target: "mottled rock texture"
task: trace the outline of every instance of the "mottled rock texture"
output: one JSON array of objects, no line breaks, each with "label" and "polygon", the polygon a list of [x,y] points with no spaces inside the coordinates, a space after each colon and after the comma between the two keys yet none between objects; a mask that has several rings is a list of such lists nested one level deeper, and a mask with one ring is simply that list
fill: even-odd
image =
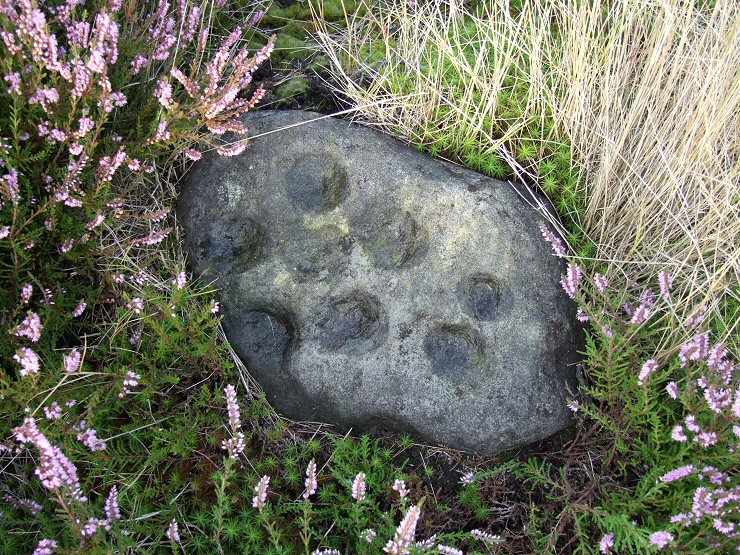
[{"label": "mottled rock texture", "polygon": [[226,334],[234,348],[278,409],[291,418],[325,421],[360,430],[391,429],[411,433],[425,441],[490,454],[541,439],[569,425],[567,402],[575,389],[574,370],[579,333],[573,306],[558,284],[565,267],[541,237],[538,226],[543,219],[510,185],[426,156],[381,133],[335,118],[294,126],[319,116],[299,111],[261,111],[244,118],[252,136],[288,126],[293,127],[253,139],[246,151],[238,157],[206,156],[188,172],[178,207],[191,268],[220,284]]}]

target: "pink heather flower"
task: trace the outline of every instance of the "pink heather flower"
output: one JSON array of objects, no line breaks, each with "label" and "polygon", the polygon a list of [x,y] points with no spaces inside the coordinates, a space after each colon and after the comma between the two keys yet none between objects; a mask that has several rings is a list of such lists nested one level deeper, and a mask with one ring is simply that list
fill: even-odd
[{"label": "pink heather flower", "polygon": [[607,555],[611,553],[615,545],[614,539],[615,537],[613,533],[606,533],[601,539],[599,543],[599,549],[602,554]]},{"label": "pink heather flower", "polygon": [[638,377],[638,385],[643,386],[645,385],[647,379],[652,373],[656,371],[658,367],[657,363],[654,359],[650,359],[643,364],[641,371]]},{"label": "pink heather flower", "polygon": [[[141,376],[132,371],[133,370],[128,370],[122,384],[122,388],[117,397],[122,398],[127,395],[132,393],[130,388],[138,386]],[[138,343],[138,339],[134,342],[132,344]]]},{"label": "pink heather flower", "polygon": [[309,463],[306,470],[305,490],[303,494],[303,498],[307,499],[315,493],[317,489],[316,464],[313,458]]},{"label": "pink heather flower", "polygon": [[113,157],[105,156],[101,158],[98,164],[97,175],[99,180],[105,182],[110,182],[118,169],[126,159],[127,155],[122,147],[117,152]]},{"label": "pink heather flower", "polygon": [[78,302],[78,303],[72,314],[74,318],[81,316],[84,312],[87,306],[86,300],[82,299]]},{"label": "pink heather flower", "polygon": [[100,213],[96,215],[94,219],[87,224],[86,227],[88,230],[92,230],[96,228],[101,225],[105,218],[105,214]]},{"label": "pink heather flower", "polygon": [[608,286],[609,281],[607,277],[597,272],[594,277],[594,283],[596,287],[599,292],[604,293]]},{"label": "pink heather flower", "polygon": [[580,409],[580,403],[576,400],[572,400],[567,403],[567,405],[568,409],[575,413],[577,413]]},{"label": "pink heather flower", "polygon": [[96,518],[90,517],[84,525],[80,528],[80,534],[84,537],[93,537],[97,531],[99,526],[103,525],[104,521]]},{"label": "pink heather flower", "polygon": [[[402,480],[396,479],[393,484],[392,489],[398,493],[401,499],[405,498],[408,494],[408,490],[407,490],[405,482]],[[464,475],[463,481],[465,477]]]},{"label": "pink heather flower", "polygon": [[106,449],[106,445],[104,441],[100,440],[97,436],[97,431],[91,428],[87,428],[84,432],[78,433],[76,437],[78,441],[80,441],[93,452],[97,451],[101,451]]},{"label": "pink heather flower", "polygon": [[725,359],[728,353],[728,349],[721,342],[714,345],[711,349],[708,356],[707,360],[707,364],[710,368],[719,369],[721,370],[722,368],[727,362]]},{"label": "pink heather flower", "polygon": [[214,302],[212,307],[211,308],[210,312],[213,314],[214,314],[218,313],[220,309],[219,302],[217,301],[215,302]]},{"label": "pink heather flower", "polygon": [[735,417],[739,419],[740,419],[740,390],[738,390],[735,394],[735,399],[732,406],[732,412]]},{"label": "pink heather flower", "polygon": [[221,155],[226,157],[230,157],[238,155],[242,153],[245,149],[247,145],[243,142],[239,142],[232,145],[223,145],[216,148],[217,153]]},{"label": "pink heather flower", "polygon": [[0,240],[4,239],[8,237],[10,233],[10,229],[9,226],[4,226],[0,227]]},{"label": "pink heather flower", "polygon": [[233,385],[229,384],[224,389],[226,397],[229,422],[231,430],[235,432],[240,426],[240,412],[236,396],[236,391]]},{"label": "pink heather flower", "polygon": [[21,83],[21,78],[19,73],[15,72],[14,73],[8,74],[4,76],[4,80],[8,82],[10,85],[9,89],[7,90],[8,94],[12,94],[21,95],[20,85]]},{"label": "pink heather flower", "polygon": [[[735,537],[730,535],[735,531],[735,524],[731,522],[726,522],[716,517],[713,521],[713,527],[721,533],[731,537]],[[716,546],[719,547],[719,545]]]},{"label": "pink heather flower", "polygon": [[365,473],[359,472],[355,478],[352,485],[352,497],[359,502],[363,501],[366,496],[366,492]]},{"label": "pink heather flower", "polygon": [[677,480],[684,478],[690,475],[695,471],[695,467],[692,465],[687,465],[682,467],[677,468],[667,473],[660,477],[660,481],[664,483],[670,483]]},{"label": "pink heather flower", "polygon": [[377,534],[375,530],[371,529],[364,529],[360,534],[360,539],[368,543],[372,543],[377,536]]},{"label": "pink heather flower", "polygon": [[131,245],[138,246],[150,246],[158,244],[162,242],[170,233],[166,231],[160,231],[158,232],[152,232],[149,236],[133,241]]},{"label": "pink heather flower", "polygon": [[540,223],[540,230],[542,235],[546,241],[550,244],[552,249],[557,257],[563,257],[567,254],[564,246],[560,238],[543,223]]},{"label": "pink heather flower", "polygon": [[82,97],[88,89],[92,81],[92,72],[83,62],[77,61],[73,66],[72,70],[74,77],[74,86],[71,92],[71,95],[74,99]]},{"label": "pink heather flower", "polygon": [[704,396],[710,409],[719,414],[733,403],[733,393],[732,389],[724,388],[709,387],[704,390]]},{"label": "pink heather flower", "polygon": [[191,160],[196,161],[200,160],[202,157],[202,152],[198,150],[194,149],[189,149],[184,152],[185,156]]},{"label": "pink heather flower", "polygon": [[168,124],[167,120],[162,120],[159,124],[154,138],[152,142],[157,142],[169,140],[172,134],[167,130],[167,124]]},{"label": "pink heather flower", "polygon": [[576,319],[581,322],[585,323],[589,321],[589,316],[584,312],[582,308],[579,307],[577,310]]},{"label": "pink heather flower", "polygon": [[22,377],[31,374],[38,373],[40,368],[40,361],[38,355],[30,349],[25,347],[16,351],[13,357],[21,366],[20,374]]},{"label": "pink heather flower", "polygon": [[640,304],[640,306],[636,309],[631,318],[630,323],[635,325],[639,325],[647,321],[650,317],[651,313],[648,307],[644,304]]},{"label": "pink heather flower", "polygon": [[252,506],[260,510],[261,511],[266,505],[266,503],[270,479],[269,476],[264,475],[259,481],[258,484],[254,487],[255,495],[252,500]]},{"label": "pink heather flower", "polygon": [[171,543],[180,543],[179,529],[177,521],[173,518],[167,529],[166,534],[167,537]]},{"label": "pink heather flower", "polygon": [[442,544],[438,544],[437,549],[438,553],[442,555],[464,555],[463,551],[453,547],[447,546]]},{"label": "pink heather flower", "polygon": [[674,400],[678,398],[678,396],[679,392],[678,387],[675,381],[670,381],[666,386],[666,391],[670,397]]},{"label": "pink heather flower", "polygon": [[14,335],[21,337],[27,337],[32,342],[38,342],[41,336],[43,326],[38,315],[32,311],[28,311],[27,315],[23,322],[15,328]]},{"label": "pink heather flower", "polygon": [[389,541],[382,550],[390,555],[407,555],[410,551],[409,547],[414,540],[416,526],[421,514],[419,506],[412,506],[407,512],[403,519],[397,528],[393,539]]},{"label": "pink heather flower", "polygon": [[650,535],[649,539],[651,544],[656,546],[660,549],[665,548],[668,544],[674,540],[674,536],[670,533],[666,531],[657,531]]},{"label": "pink heather flower", "polygon": [[184,289],[187,283],[188,277],[187,279],[187,274],[183,271],[184,272],[179,272],[176,277],[173,281],[173,283],[176,287],[180,289]]},{"label": "pink heather flower", "polygon": [[68,239],[61,245],[60,250],[62,253],[66,253],[70,251],[73,247],[74,245],[74,239]]},{"label": "pink heather flower", "polygon": [[58,402],[54,401],[50,407],[44,407],[44,413],[46,418],[50,420],[57,419],[61,418],[62,414],[62,409]]},{"label": "pink heather flower", "polygon": [[678,442],[685,442],[689,440],[685,433],[682,425],[678,425],[673,428],[671,435],[672,439]]},{"label": "pink heather flower", "polygon": [[560,281],[560,284],[571,299],[575,299],[582,279],[582,272],[579,266],[576,264],[570,263],[568,266],[565,278]]},{"label": "pink heather flower", "polygon": [[132,334],[129,340],[130,344],[135,345],[137,345],[141,340],[142,334],[142,330],[138,330],[133,333]]},{"label": "pink heather flower", "polygon": [[642,304],[643,304],[648,308],[652,308],[654,305],[654,298],[651,289],[647,289],[642,293],[641,298]]},{"label": "pink heather flower", "polygon": [[64,455],[58,447],[52,445],[39,430],[33,417],[26,417],[22,426],[15,428],[13,432],[17,440],[22,444],[29,443],[33,444],[39,451],[39,465],[35,472],[47,489],[57,489],[64,488],[68,490],[73,498],[81,502],[87,501],[82,494],[76,468]]},{"label": "pink heather flower", "polygon": [[33,286],[29,283],[27,283],[22,286],[21,291],[21,302],[24,304],[28,304],[33,292]]},{"label": "pink heather flower", "polygon": [[144,308],[144,304],[142,299],[138,297],[134,297],[130,302],[126,304],[126,307],[131,310],[136,314],[140,314]]},{"label": "pink heather flower", "polygon": [[54,104],[59,101],[59,94],[55,88],[51,87],[52,88],[38,88],[32,96],[28,99],[29,104],[40,104],[45,113],[49,113],[50,104]]},{"label": "pink heather flower", "polygon": [[696,424],[696,419],[695,415],[689,415],[685,418],[685,422],[686,426],[691,432],[695,433],[699,433],[701,430],[697,423]]},{"label": "pink heather flower", "polygon": [[473,483],[475,478],[475,474],[473,471],[469,471],[462,475],[460,482],[464,484],[465,485],[469,485]]},{"label": "pink heather flower", "polygon": [[68,41],[71,46],[86,47],[88,43],[91,27],[89,23],[84,21],[80,21],[76,22],[73,22],[66,27]]},{"label": "pink heather flower", "polygon": [[228,451],[229,455],[229,458],[236,460],[238,457],[244,450],[246,446],[244,433],[238,430],[231,438],[222,440],[222,449]]},{"label": "pink heather flower", "polygon": [[501,536],[492,534],[478,529],[473,529],[470,533],[473,538],[487,544],[494,544],[501,541]]},{"label": "pink heather flower", "polygon": [[670,291],[672,287],[673,283],[673,276],[665,271],[661,270],[658,276],[659,285],[662,296],[666,302],[670,302]]},{"label": "pink heather flower", "polygon": [[57,549],[58,545],[55,540],[45,539],[41,539],[38,544],[32,555],[52,555],[55,550]]},{"label": "pink heather flower", "polygon": [[0,190],[14,205],[18,205],[20,199],[18,178],[20,174],[14,167],[8,174],[3,175],[0,181]]},{"label": "pink heather flower", "polygon": [[167,109],[173,108],[174,104],[172,97],[172,85],[163,78],[160,78],[152,93],[155,98]]},{"label": "pink heather flower", "polygon": [[15,498],[7,493],[2,497],[6,502],[18,510],[26,512],[32,516],[37,516],[43,508],[43,506],[33,500],[24,498]]},{"label": "pink heather flower", "polygon": [[137,75],[143,68],[148,63],[148,59],[142,55],[137,55],[131,62],[131,75]]},{"label": "pink heather flower", "polygon": [[236,396],[236,391],[234,386],[229,383],[224,390],[226,395],[229,423],[233,437],[222,442],[222,449],[227,450],[230,458],[235,459],[243,452],[245,445],[245,441],[244,434],[239,429],[241,425],[240,420],[240,413]]},{"label": "pink heather flower", "polygon": [[105,503],[105,512],[107,521],[109,525],[118,520],[120,521],[121,515],[118,503],[118,497],[117,486],[114,485],[111,489]]},{"label": "pink heather flower", "polygon": [[703,448],[707,448],[717,444],[718,440],[717,434],[713,432],[703,432],[698,434],[694,439],[694,441],[700,444]]},{"label": "pink heather flower", "polygon": [[263,16],[264,16],[265,12],[264,10],[258,10],[253,16],[250,21],[249,23],[251,26],[255,26],[259,23]]},{"label": "pink heather flower", "polygon": [[686,343],[680,348],[679,357],[681,361],[681,366],[684,367],[691,361],[700,361],[707,357],[709,350],[709,333],[707,332],[698,335]]},{"label": "pink heather flower", "polygon": [[73,348],[68,355],[64,355],[63,359],[65,371],[69,373],[76,372],[80,367],[81,362],[82,358],[80,353],[77,348]]}]

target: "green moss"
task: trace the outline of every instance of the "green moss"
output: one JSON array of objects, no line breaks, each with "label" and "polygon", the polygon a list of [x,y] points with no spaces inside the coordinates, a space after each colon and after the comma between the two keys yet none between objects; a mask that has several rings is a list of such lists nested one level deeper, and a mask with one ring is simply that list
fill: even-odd
[{"label": "green moss", "polygon": [[272,92],[274,100],[278,101],[278,103],[284,103],[289,100],[304,94],[309,90],[310,82],[307,77],[297,77],[287,81],[275,88]]}]

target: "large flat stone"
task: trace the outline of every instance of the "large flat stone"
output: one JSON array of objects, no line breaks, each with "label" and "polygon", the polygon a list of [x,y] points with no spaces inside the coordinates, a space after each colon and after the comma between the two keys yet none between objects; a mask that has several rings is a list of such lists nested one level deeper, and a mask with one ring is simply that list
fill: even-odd
[{"label": "large flat stone", "polygon": [[[426,156],[382,133],[337,119],[325,119],[254,138],[243,155],[231,158],[207,155],[191,169],[184,183],[179,209],[189,260],[196,273],[219,279],[226,333],[234,348],[279,410],[291,418],[325,421],[360,431],[388,428],[417,435],[424,440],[488,454],[541,439],[569,425],[567,401],[572,395],[579,333],[573,305],[557,283],[565,269],[541,237],[538,227],[542,217],[521,198],[513,186]],[[245,117],[252,136],[313,119],[319,115],[296,111],[261,111]]]}]

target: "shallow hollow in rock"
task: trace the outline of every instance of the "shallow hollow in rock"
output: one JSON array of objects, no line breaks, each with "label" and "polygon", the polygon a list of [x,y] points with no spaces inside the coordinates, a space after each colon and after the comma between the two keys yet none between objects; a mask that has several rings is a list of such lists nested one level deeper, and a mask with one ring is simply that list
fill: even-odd
[{"label": "shallow hollow in rock", "polygon": [[488,454],[539,440],[569,425],[567,402],[575,392],[574,368],[581,339],[573,305],[558,284],[564,268],[540,236],[539,225],[544,218],[522,199],[516,187],[423,155],[380,132],[335,119],[310,121],[318,115],[297,111],[262,111],[244,117],[254,139],[242,155],[230,158],[207,155],[193,166],[185,180],[178,210],[185,232],[185,244],[193,271],[220,282],[225,329],[233,348],[264,388],[272,404],[291,418],[326,421],[361,432],[390,428],[419,436],[421,440]]}]

